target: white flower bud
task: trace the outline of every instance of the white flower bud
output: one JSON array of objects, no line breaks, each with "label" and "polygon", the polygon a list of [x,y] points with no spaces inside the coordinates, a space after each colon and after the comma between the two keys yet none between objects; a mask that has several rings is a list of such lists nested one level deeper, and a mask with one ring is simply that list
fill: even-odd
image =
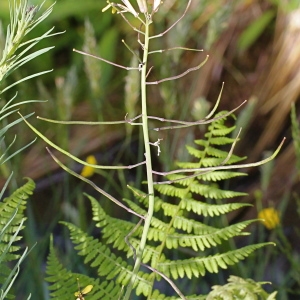
[{"label": "white flower bud", "polygon": [[136,17],[138,16],[138,14],[133,7],[129,1],[130,0],[122,0],[122,1],[126,7],[126,9]]},{"label": "white flower bud", "polygon": [[162,0],[154,0],[153,5],[153,10],[152,8],[153,12],[157,12],[157,11],[159,7],[162,2]]},{"label": "white flower bud", "polygon": [[146,13],[147,11],[147,5],[146,0],[137,0],[137,1],[139,8],[140,12],[142,13]]}]

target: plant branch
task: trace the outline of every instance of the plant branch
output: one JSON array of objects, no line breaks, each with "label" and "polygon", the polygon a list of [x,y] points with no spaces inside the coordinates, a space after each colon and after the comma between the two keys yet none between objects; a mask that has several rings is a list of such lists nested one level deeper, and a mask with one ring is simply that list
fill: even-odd
[{"label": "plant branch", "polygon": [[236,165],[221,166],[213,167],[198,168],[184,169],[179,169],[171,171],[165,172],[161,172],[153,171],[153,174],[164,176],[185,172],[187,173],[196,172],[200,172],[196,174],[193,175],[200,175],[207,171],[212,171],[230,169],[237,169],[253,167],[259,166],[268,162],[274,159],[278,154],[283,145],[286,138],[284,137],[280,144],[271,156],[267,157],[267,158],[257,162],[244,164]]},{"label": "plant branch", "polygon": [[47,150],[53,159],[59,166],[70,174],[76,177],[89,184],[97,191],[109,199],[116,204],[130,213],[131,213],[137,216],[142,219],[145,219],[145,217],[137,213],[126,206],[118,200],[100,188],[93,182],[90,180],[78,174],[70,169],[61,162],[58,159],[50,150],[47,146],[46,148]]},{"label": "plant branch", "polygon": [[189,73],[193,71],[195,71],[201,68],[207,61],[209,57],[209,55],[207,55],[205,60],[197,66],[192,68],[187,69],[186,71],[178,75],[166,78],[156,81],[150,82],[146,82],[147,85],[154,85],[162,83],[162,82],[175,80],[183,77]]},{"label": "plant branch", "polygon": [[[200,125],[209,124],[213,122],[224,118],[230,115],[237,110],[248,101],[246,99],[244,102],[234,109],[226,113],[225,113],[218,117],[214,118],[208,120],[208,115],[205,119],[197,121],[189,122],[177,120],[173,120],[156,117],[149,116],[148,118],[152,119],[156,119],[162,122],[168,122],[182,124],[182,125],[153,128],[153,130],[158,131],[164,130],[175,129],[184,128],[196,125]],[[210,113],[209,116],[211,115]]]},{"label": "plant branch", "polygon": [[[164,274],[156,269],[146,264],[142,263],[141,264],[141,265],[155,273],[159,275],[167,281],[178,295],[179,295],[181,299],[186,300],[187,300],[183,294],[172,280]],[[143,220],[141,219],[130,232],[126,235],[125,240],[126,243],[132,251],[134,260],[136,260],[136,251],[135,249],[129,241],[129,237],[136,231],[141,224]]]},{"label": "plant branch", "polygon": [[149,133],[147,112],[146,85],[147,65],[149,46],[149,26],[152,22],[149,18],[145,18],[145,40],[143,56],[143,64],[141,70],[141,91],[142,113],[142,117],[145,154],[148,191],[149,198],[148,209],[139,246],[137,250],[135,263],[133,270],[133,274],[127,287],[126,294],[125,292],[124,300],[129,300],[133,286],[135,281],[142,262],[142,258],[144,250],[146,245],[148,233],[151,224],[151,220],[153,215],[154,209],[154,190],[153,181],[152,164],[150,146]]},{"label": "plant branch", "polygon": [[[216,170],[207,170],[207,168],[205,168],[203,172],[200,173],[202,174],[197,173],[187,176],[173,180],[164,181],[158,182],[154,182],[154,184],[169,184],[183,180],[196,177],[200,175],[202,175],[210,173]],[[242,128],[240,128],[239,132],[231,146],[230,150],[228,153],[228,154],[225,159],[221,162],[219,166],[224,166],[229,160],[233,153],[233,151],[238,140],[241,132]]]},{"label": "plant branch", "polygon": [[141,68],[139,67],[128,67],[120,65],[105,59],[88,53],[86,52],[75,49],[73,49],[73,51],[81,54],[84,55],[95,58],[102,61],[114,66],[130,71],[128,70],[139,70],[140,72]]},{"label": "plant branch", "polygon": [[158,53],[162,53],[167,51],[176,50],[181,50],[192,51],[203,52],[203,49],[195,49],[183,47],[177,46],[179,47],[174,47],[166,49],[162,49],[151,51],[150,50],[149,55],[151,54]]},{"label": "plant branch", "polygon": [[172,25],[166,30],[163,32],[157,35],[149,37],[149,39],[158,38],[156,37],[161,37],[169,31],[175,26],[183,19],[187,12],[192,0],[189,0],[185,10],[182,16]]},{"label": "plant branch", "polygon": [[141,60],[134,50],[131,49],[124,40],[123,38],[122,41],[122,42],[131,53],[138,59],[141,64],[142,64],[142,61]]},{"label": "plant branch", "polygon": [[140,118],[141,118],[142,114],[139,115],[130,119],[126,119],[126,117],[124,121],[105,121],[101,122],[83,121],[62,121],[45,118],[37,116],[38,119],[49,122],[58,124],[73,125],[109,125],[128,124],[126,123],[133,125],[140,125],[140,123],[137,124],[132,122]]},{"label": "plant branch", "polygon": [[80,164],[87,166],[89,166],[96,169],[131,169],[142,165],[146,163],[146,161],[141,162],[133,165],[123,166],[107,166],[90,164],[78,158],[55,144],[46,137],[39,131],[27,121],[25,119],[21,114],[22,113],[18,112],[21,117],[26,124],[41,138],[48,144],[60,152],[64,154]]}]

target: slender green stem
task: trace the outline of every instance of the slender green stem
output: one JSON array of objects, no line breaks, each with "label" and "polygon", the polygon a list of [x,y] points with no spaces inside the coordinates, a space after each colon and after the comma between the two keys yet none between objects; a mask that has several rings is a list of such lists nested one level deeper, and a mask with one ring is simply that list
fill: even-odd
[{"label": "slender green stem", "polygon": [[147,63],[149,47],[149,26],[152,22],[146,18],[145,27],[145,39],[144,43],[143,64],[141,72],[141,90],[142,112],[142,125],[143,131],[145,152],[146,164],[146,169],[147,175],[149,202],[148,210],[147,214],[139,247],[136,254],[136,259],[133,271],[133,275],[127,289],[124,299],[128,300],[129,298],[141,264],[143,252],[146,245],[147,237],[150,226],[152,215],[153,217],[154,203],[154,194],[152,169],[152,165],[149,140],[148,118],[147,115],[146,87]]}]

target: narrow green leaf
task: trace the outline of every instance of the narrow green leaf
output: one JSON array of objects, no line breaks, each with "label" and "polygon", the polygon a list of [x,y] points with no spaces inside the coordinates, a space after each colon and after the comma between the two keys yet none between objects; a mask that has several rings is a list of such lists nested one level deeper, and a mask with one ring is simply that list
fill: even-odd
[{"label": "narrow green leaf", "polygon": [[253,23],[248,26],[240,36],[238,42],[238,47],[240,51],[244,51],[251,47],[258,38],[266,28],[275,15],[275,11],[271,10],[264,12],[260,17],[259,17],[253,21]]}]

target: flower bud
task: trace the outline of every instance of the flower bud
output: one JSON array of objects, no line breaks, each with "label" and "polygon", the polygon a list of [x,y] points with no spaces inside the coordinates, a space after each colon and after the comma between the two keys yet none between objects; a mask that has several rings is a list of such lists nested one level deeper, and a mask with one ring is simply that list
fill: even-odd
[{"label": "flower bud", "polygon": [[127,11],[131,13],[136,17],[138,16],[138,14],[133,7],[129,1],[130,0],[122,0],[122,1],[124,4]]},{"label": "flower bud", "polygon": [[142,13],[146,13],[147,11],[147,5],[146,0],[137,0],[137,1],[139,8],[140,12]]},{"label": "flower bud", "polygon": [[162,2],[162,0],[154,0],[153,3],[153,7],[152,11],[154,12],[158,12],[157,11],[159,7]]}]

